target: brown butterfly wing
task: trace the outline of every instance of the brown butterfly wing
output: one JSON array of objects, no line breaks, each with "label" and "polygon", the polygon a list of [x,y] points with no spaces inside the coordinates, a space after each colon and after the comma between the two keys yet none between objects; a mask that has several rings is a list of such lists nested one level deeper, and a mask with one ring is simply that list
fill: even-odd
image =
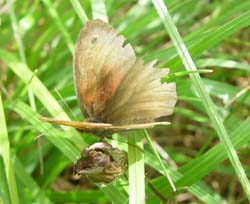
[{"label": "brown butterfly wing", "polygon": [[110,104],[108,109],[106,109],[104,114],[106,119],[106,122],[114,124],[134,124],[146,122],[151,122],[155,119],[162,116],[170,115],[173,111],[174,106],[176,102],[176,88],[175,83],[161,84],[160,78],[166,76],[168,72],[168,69],[158,69],[154,68],[155,61],[149,63],[143,66],[143,60],[138,60],[124,80],[122,81],[115,94]]},{"label": "brown butterfly wing", "polygon": [[171,114],[176,101],[176,89],[174,83],[164,84],[160,84],[160,78],[167,75],[168,69],[156,69],[154,66],[156,62],[154,61],[144,65],[144,61],[140,59],[136,61],[134,52],[130,44],[123,46],[124,40],[122,36],[118,36],[116,32],[110,25],[99,20],[94,20],[87,23],[81,31],[77,41],[74,59],[74,73],[75,85],[78,101],[82,112],[86,111],[89,117],[98,121],[118,125],[125,125],[151,122],[158,117]]},{"label": "brown butterfly wing", "polygon": [[114,29],[108,24],[100,20],[94,20],[87,23],[81,31],[78,38],[76,45],[74,57],[74,76],[75,88],[78,100],[82,113],[87,113],[88,117],[95,120],[104,121],[103,112],[107,107],[124,77],[127,74],[134,64],[135,60],[135,55],[130,43],[123,47],[124,39],[122,36],[118,36]]}]

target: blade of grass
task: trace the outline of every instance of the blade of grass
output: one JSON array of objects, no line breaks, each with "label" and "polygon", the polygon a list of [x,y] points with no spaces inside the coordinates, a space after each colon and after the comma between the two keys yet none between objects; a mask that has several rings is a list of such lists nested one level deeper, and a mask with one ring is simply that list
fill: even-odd
[{"label": "blade of grass", "polygon": [[[189,118],[191,120],[201,123],[208,123],[211,121],[208,118],[192,110],[191,110],[184,108],[175,107],[175,113],[177,113],[183,117]],[[179,97],[178,98],[179,100]]]},{"label": "blade of grass", "polygon": [[209,59],[200,59],[196,61],[196,65],[199,67],[219,67],[235,69],[239,69],[244,70],[249,72],[250,70],[250,65],[249,65],[232,60],[219,59],[211,58]]},{"label": "blade of grass", "polygon": [[76,191],[67,192],[69,191],[59,191],[61,192],[49,191],[47,193],[49,197],[50,197],[53,202],[58,203],[108,203],[109,201],[103,192],[99,190],[91,190],[80,191],[74,190]]},{"label": "blade of grass", "polygon": [[98,185],[101,190],[106,194],[113,203],[118,204],[123,204],[127,203],[128,197],[127,193],[122,189],[118,189],[116,185],[110,184],[109,185],[105,187],[100,187],[102,186]]},{"label": "blade of grass", "polygon": [[4,163],[2,155],[0,153],[0,201],[2,201],[2,202],[7,204],[11,204],[10,199],[10,197],[8,187],[7,176],[6,176]]},{"label": "blade of grass", "polygon": [[17,158],[15,158],[14,165],[15,169],[19,169],[18,170],[16,173],[17,178],[23,185],[29,189],[29,193],[32,194],[32,199],[34,199],[39,203],[47,204],[51,204],[51,202],[47,196],[45,194],[44,190],[39,187],[35,181],[26,171],[23,165],[19,159]]},{"label": "blade of grass", "polygon": [[129,174],[129,203],[132,204],[144,204],[145,202],[145,184],[144,163],[144,159],[143,144],[142,139],[143,141],[143,136],[140,131],[136,132],[134,131],[128,134],[128,154]]},{"label": "blade of grass", "polygon": [[168,74],[168,75],[162,78],[161,79],[162,84],[164,82],[173,81],[174,79],[175,78],[176,78],[188,75],[194,73],[209,73],[213,72],[213,70],[205,69],[201,69],[197,70],[187,71],[182,71]]},{"label": "blade of grass", "polygon": [[[11,22],[12,28],[16,42],[17,42],[19,54],[21,61],[26,64],[26,58],[24,50],[24,48],[22,40],[18,26],[17,19],[13,6],[12,2],[10,5],[10,13],[9,11]],[[33,108],[35,111],[36,109],[35,100],[34,95],[31,89],[29,87],[28,92],[28,96],[30,104]]]},{"label": "blade of grass", "polygon": [[[224,101],[234,97],[240,90],[239,88],[229,84],[213,80],[203,78],[202,80],[206,87],[207,92],[211,95],[220,99]],[[177,90],[178,88],[178,94],[181,94],[179,95],[184,96],[195,97],[194,92],[190,89],[192,85],[190,79],[185,79],[187,80],[178,81],[178,85]],[[250,96],[248,95],[246,99],[243,102],[243,104],[250,105]],[[240,101],[242,99],[241,97],[236,101]]]},{"label": "blade of grass", "polygon": [[[33,73],[26,65],[27,64],[22,63],[18,60],[11,54],[10,53],[0,49],[0,59],[2,59],[12,70],[25,84],[30,83],[29,86],[32,91],[35,95],[49,112],[50,114],[56,118],[68,120],[70,120],[70,119],[49,91],[43,84],[36,75],[35,77]],[[75,131],[76,134],[70,134],[69,138],[79,149],[85,144],[82,137]],[[62,126],[63,129],[67,130],[69,128],[66,128]]]},{"label": "blade of grass", "polygon": [[[151,167],[160,173],[164,175],[164,176],[160,177],[157,178],[152,180],[152,183],[159,192],[163,195],[171,195],[172,191],[172,187],[167,182],[163,171],[162,168],[156,160],[154,155],[148,151],[146,151],[145,156],[145,162]],[[216,203],[222,203],[222,198],[217,194],[215,192],[211,193],[211,190],[206,186],[204,186],[204,183],[197,181],[196,183],[189,185],[184,186],[184,189],[187,186],[187,190],[199,199],[205,203],[213,204]],[[181,172],[175,170],[167,164],[164,161],[164,165],[166,169],[167,168],[171,177],[175,182],[177,184],[176,182],[183,177],[185,177],[185,174],[179,173]],[[157,203],[156,199],[155,197],[147,199],[148,203]],[[176,186],[179,191],[183,186]]]},{"label": "blade of grass", "polygon": [[[150,5],[150,0],[140,0],[130,8],[126,13],[123,19],[124,20],[120,22],[117,28],[117,31],[120,33],[125,29],[130,27],[131,23],[133,23],[136,18],[137,18],[145,12],[146,12],[148,5]],[[131,35],[134,32],[130,32]],[[138,30],[140,30],[139,28]]]},{"label": "blade of grass", "polygon": [[[177,171],[183,175],[176,181],[176,186],[181,187],[190,186],[201,179],[218,166],[222,162],[229,156],[227,154],[224,150],[223,152],[224,146],[220,143],[215,146],[202,155],[196,158],[184,165]],[[250,118],[248,118],[236,129],[230,133],[230,138],[232,138],[232,142],[235,148],[238,149],[250,141],[250,134],[249,130],[250,126]],[[157,170],[159,170],[159,164],[155,161],[151,160],[146,162],[148,164]],[[163,187],[162,185],[162,190],[166,193],[171,191],[170,185],[165,185],[165,183]],[[166,181],[164,177],[159,178],[159,183]],[[174,180],[176,175],[171,175]]]},{"label": "blade of grass", "polygon": [[54,6],[50,0],[42,0],[46,6],[47,9],[59,30],[61,31],[61,33],[63,36],[72,55],[74,51],[74,46],[73,42],[69,33],[65,27],[63,22],[62,22],[60,17]]},{"label": "blade of grass", "polygon": [[70,0],[71,3],[78,16],[84,25],[88,20],[88,18],[84,10],[81,6],[81,5],[78,0]]},{"label": "blade of grass", "polygon": [[248,10],[247,8],[250,6],[250,2],[248,1],[244,1],[244,0],[239,2],[237,1],[231,1],[224,4],[222,6],[219,14],[216,15],[216,17],[212,15],[210,15],[211,20],[208,22],[204,24],[198,29],[191,33],[188,37],[189,38],[197,37],[201,34],[203,33],[203,35],[205,31],[211,29],[212,27],[216,28],[224,24],[227,19],[231,19],[234,16],[238,16],[239,14]]},{"label": "blade of grass", "polygon": [[[70,161],[74,162],[78,159],[79,155],[79,150],[73,145],[65,138],[65,132],[61,131],[58,130],[51,125],[45,123],[41,123],[39,119],[40,116],[35,112],[31,110],[29,106],[28,106],[24,103],[20,101],[17,101],[15,105],[16,106],[12,106],[13,110],[16,112],[27,121],[33,125],[31,126],[38,131],[44,134],[46,138],[58,148]],[[103,188],[102,186],[98,185],[101,190],[114,202],[118,204],[121,203],[125,203],[127,199],[127,195],[121,190],[116,188],[111,184],[106,187]],[[67,134],[70,134],[70,131],[68,131]]]},{"label": "blade of grass", "polygon": [[[248,20],[250,16],[250,12],[246,12],[242,14],[235,18],[230,20],[221,26],[214,24],[217,26],[217,27],[205,35],[204,36],[204,32],[200,32],[198,28],[197,33],[197,35],[201,35],[199,36],[194,36],[191,34],[184,38],[189,51],[192,55],[194,57],[198,56],[203,51],[212,47],[216,45],[223,40],[227,38],[231,35],[236,32],[240,29],[249,26],[250,22]],[[171,66],[172,70],[179,66],[181,66],[181,62],[180,59],[175,50],[173,46],[169,48],[161,50],[159,50],[155,53],[153,52],[149,55],[145,56],[144,58],[146,62],[150,61],[156,58],[160,61],[163,61],[160,66],[167,67]],[[166,55],[168,60],[166,62]],[[213,28],[208,28],[211,29]]]},{"label": "blade of grass", "polygon": [[225,104],[224,108],[226,109],[233,103],[243,95],[248,92],[249,93],[248,91],[250,90],[250,86],[248,86],[246,87],[239,92]]},{"label": "blade of grass", "polygon": [[[204,85],[198,73],[190,74],[190,77],[200,98],[201,98],[204,106],[217,133],[228,155],[229,159],[242,186],[247,196],[250,202],[250,184],[242,166],[235,150],[233,146],[226,130],[220,117],[215,109],[215,107],[211,99],[207,93]],[[168,32],[176,48],[187,71],[196,70],[197,69],[183,41],[175,25],[173,20],[168,11],[163,1],[161,0],[153,0],[154,5],[162,20],[166,29]]]},{"label": "blade of grass", "polygon": [[26,63],[26,58],[24,50],[24,48],[18,27],[17,19],[14,11],[13,4],[12,2],[10,5],[10,11],[9,13],[11,21],[12,28],[14,35],[18,48],[20,58],[23,63]]},{"label": "blade of grass", "polygon": [[174,184],[169,174],[169,173],[165,167],[159,155],[155,149],[153,145],[153,143],[149,135],[145,129],[143,132],[145,137],[146,137],[148,143],[150,147],[153,152],[154,156],[156,157],[159,162],[165,176],[167,177],[168,181],[172,188],[175,193],[176,191],[176,189]]},{"label": "blade of grass", "polygon": [[41,123],[40,119],[39,121],[40,115],[33,111],[32,112],[29,106],[28,106],[24,103],[20,101],[18,101],[13,105],[10,107],[16,112],[24,119],[29,122],[40,132],[45,135],[45,137],[53,143],[69,160],[74,161],[78,159],[79,150],[71,143],[65,138],[65,132],[61,131],[60,131],[55,128],[50,124],[46,123]]},{"label": "blade of grass", "polygon": [[[216,45],[223,40],[227,38],[231,35],[236,32],[241,28],[242,28],[246,27],[250,25],[250,23],[248,20],[250,17],[250,12],[248,11],[244,13],[243,13],[235,18],[227,22],[221,26],[217,29],[215,29],[207,34],[201,33],[202,37],[199,38],[197,37],[194,43],[190,41],[188,48],[190,54],[194,57],[198,56],[204,51]],[[176,56],[172,59],[168,61],[164,66],[172,65],[172,67],[176,68],[181,65],[181,61],[179,57],[180,56]]]},{"label": "blade of grass", "polygon": [[108,22],[108,19],[105,5],[103,0],[91,0],[91,4],[92,10],[93,19],[100,19],[106,22]]},{"label": "blade of grass", "polygon": [[[6,174],[8,189],[11,203],[14,204],[19,204],[19,199],[15,177],[14,170],[11,159],[10,146],[9,141],[6,124],[5,121],[4,111],[3,107],[1,93],[0,95],[0,153],[3,159],[5,174]],[[9,200],[7,197],[6,200]]]},{"label": "blade of grass", "polygon": [[[176,185],[180,188],[184,187],[188,187],[188,190],[194,195],[201,200],[207,203],[219,203],[219,197],[214,197],[207,191],[197,182],[205,176],[214,169],[217,168],[220,163],[227,159],[227,155],[225,151],[223,151],[224,146],[220,143],[215,146],[202,155],[194,159],[178,169],[178,172],[165,163],[166,167],[170,170],[171,179],[172,177]],[[250,134],[249,130],[250,126],[250,118],[248,118],[236,129],[230,133],[230,137],[235,148],[237,149],[248,142],[249,142],[250,138]],[[157,189],[163,194],[167,194],[171,192],[171,187],[166,181],[165,177],[162,176],[154,180],[154,184]],[[163,172],[159,164],[155,159],[154,155],[146,151],[145,158],[145,162],[150,166],[159,172],[163,174]]]}]

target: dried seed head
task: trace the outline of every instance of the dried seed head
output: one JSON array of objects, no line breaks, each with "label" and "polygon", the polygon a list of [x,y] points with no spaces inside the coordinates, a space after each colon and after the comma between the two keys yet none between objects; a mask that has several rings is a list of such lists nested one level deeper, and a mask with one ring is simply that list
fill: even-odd
[{"label": "dried seed head", "polygon": [[99,142],[85,148],[81,152],[81,157],[77,162],[74,167],[74,174],[79,176],[82,175],[86,176],[96,183],[102,182],[109,183],[123,175],[127,166],[127,157],[125,153],[117,148],[114,148],[109,144],[103,142]]}]

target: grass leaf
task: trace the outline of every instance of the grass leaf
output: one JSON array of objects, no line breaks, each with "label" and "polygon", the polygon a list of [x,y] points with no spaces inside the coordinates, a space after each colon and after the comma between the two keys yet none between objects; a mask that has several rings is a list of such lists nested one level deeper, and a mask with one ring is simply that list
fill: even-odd
[{"label": "grass leaf", "polygon": [[[250,200],[250,184],[242,166],[235,150],[233,146],[226,130],[220,117],[215,109],[215,107],[211,99],[207,93],[204,85],[198,73],[191,75],[189,75],[199,96],[202,100],[203,104],[218,135],[227,152],[230,161],[240,181],[249,200]],[[182,40],[180,35],[172,19],[165,6],[163,1],[159,0],[153,0],[154,4],[168,32],[175,46],[187,71],[198,70],[197,69],[185,45]],[[250,12],[245,13],[245,15],[249,16]],[[245,22],[247,21],[242,21]]]},{"label": "grass leaf", "polygon": [[[3,193],[4,198],[3,199],[8,202],[19,204],[19,198],[17,190],[17,186],[15,176],[14,170],[12,162],[12,157],[10,149],[10,145],[7,131],[7,127],[6,125],[4,112],[2,100],[2,96],[0,94],[0,155],[2,158],[3,164],[2,162],[0,163],[4,165],[4,168],[0,170],[5,172],[1,172],[1,176],[7,177],[0,182],[3,182]],[[8,185],[8,193],[6,188]],[[6,181],[7,183],[4,182]]]}]

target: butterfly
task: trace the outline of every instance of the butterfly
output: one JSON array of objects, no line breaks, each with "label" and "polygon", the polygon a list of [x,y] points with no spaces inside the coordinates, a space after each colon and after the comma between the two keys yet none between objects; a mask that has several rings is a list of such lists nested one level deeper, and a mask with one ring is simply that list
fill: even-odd
[{"label": "butterfly", "polygon": [[70,126],[82,131],[89,133],[110,133],[141,129],[151,128],[157,125],[168,125],[170,122],[155,122],[156,118],[172,114],[177,99],[175,83],[167,83],[161,84],[160,79],[168,74],[169,69],[159,69],[155,68],[156,60],[149,62],[146,65],[142,59],[136,59],[135,53],[130,43],[124,44],[125,38],[117,33],[114,28],[109,24],[98,19],[87,22],[80,32],[76,44],[73,59],[73,73],[75,90],[79,106],[83,115],[87,118],[86,122],[60,120],[46,117],[42,117],[40,120],[59,125]]}]

